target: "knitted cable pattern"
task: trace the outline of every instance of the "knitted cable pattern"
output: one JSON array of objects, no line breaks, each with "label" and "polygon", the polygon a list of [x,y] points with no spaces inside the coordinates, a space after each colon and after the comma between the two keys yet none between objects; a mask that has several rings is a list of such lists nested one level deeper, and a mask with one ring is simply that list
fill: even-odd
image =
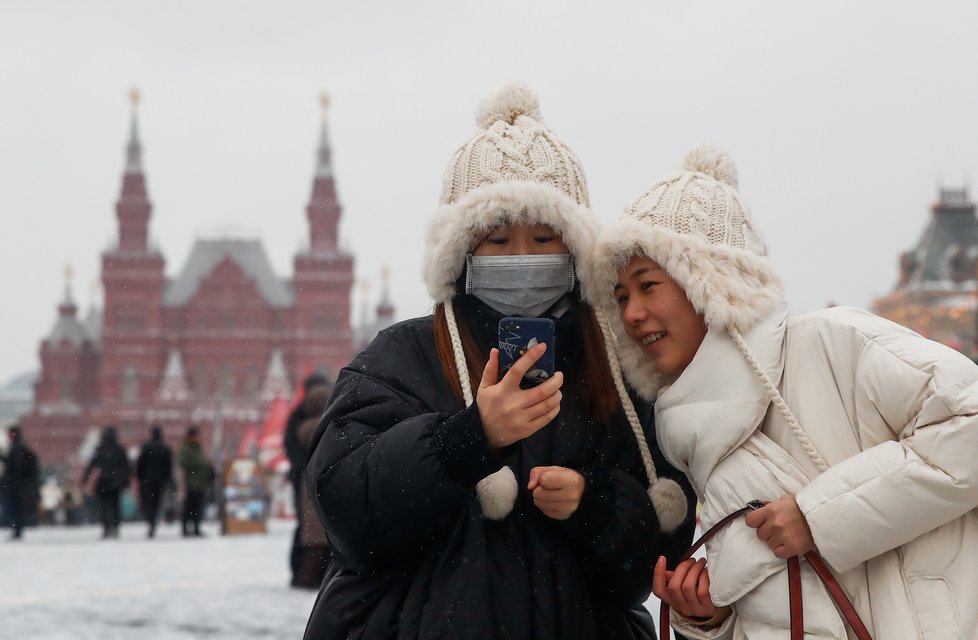
[{"label": "knitted cable pattern", "polygon": [[471,383],[463,348],[454,312],[454,304],[450,301],[443,305],[450,337],[452,344],[454,357],[459,378],[466,407],[471,406],[474,401],[471,388]]},{"label": "knitted cable pattern", "polygon": [[614,384],[617,391],[630,426],[636,438],[639,450],[648,478],[650,487],[658,480],[657,473],[640,421],[625,387],[616,348],[617,341],[612,331],[607,317],[602,309],[595,307],[594,312],[603,336],[606,353]]},{"label": "knitted cable pattern", "polygon": [[729,334],[738,348],[744,356],[752,369],[760,380],[771,400],[788,423],[802,444],[803,448],[820,472],[826,471],[829,467],[815,446],[809,438],[762,366],[749,348],[739,331],[730,328]]}]

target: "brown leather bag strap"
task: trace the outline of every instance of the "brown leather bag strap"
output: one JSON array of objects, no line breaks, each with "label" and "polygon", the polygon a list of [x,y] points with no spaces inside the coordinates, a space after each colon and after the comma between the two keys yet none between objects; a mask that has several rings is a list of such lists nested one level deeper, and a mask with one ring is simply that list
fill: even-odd
[{"label": "brown leather bag strap", "polygon": [[792,557],[787,560],[787,568],[789,591],[790,633],[790,640],[804,640],[804,619],[802,591],[800,561],[798,557]]},{"label": "brown leather bag strap", "polygon": [[[819,554],[813,551],[804,555],[851,627],[859,640],[872,640],[871,636],[845,592]],[[788,558],[787,568],[789,586],[790,640],[803,640],[804,634],[803,605],[800,564],[799,557]],[[687,560],[722,528],[741,515],[760,507],[764,503],[754,500],[744,507],[726,516],[698,539],[682,558],[680,562]],[[660,640],[670,640],[670,607],[664,602],[660,602]]]},{"label": "brown leather bag strap", "polygon": [[843,589],[823,559],[818,553],[813,551],[805,554],[807,560],[826,588],[828,592],[852,628],[858,640],[872,640],[868,630],[862,621],[853,605]]},{"label": "brown leather bag strap", "polygon": [[[689,559],[708,541],[712,538],[722,529],[735,519],[744,514],[757,508],[760,503],[756,501],[753,501],[746,506],[728,515],[719,521],[698,539],[683,556],[680,560],[680,563]],[[660,601],[660,622],[659,626],[660,634],[660,640],[670,640],[670,606],[664,602]]]}]

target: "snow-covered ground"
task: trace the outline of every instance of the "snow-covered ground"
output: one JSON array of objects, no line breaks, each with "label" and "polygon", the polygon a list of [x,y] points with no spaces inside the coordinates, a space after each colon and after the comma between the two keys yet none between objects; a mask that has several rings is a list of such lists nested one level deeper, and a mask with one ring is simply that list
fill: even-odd
[{"label": "snow-covered ground", "polygon": [[[316,594],[289,588],[288,555],[294,523],[272,520],[268,535],[221,537],[215,525],[205,526],[206,539],[182,538],[176,526],[161,526],[156,539],[147,540],[143,524],[124,524],[119,540],[102,541],[98,527],[61,528],[47,527],[28,529],[21,543],[0,543],[0,640],[165,640],[300,639]],[[647,605],[656,616],[659,606],[651,600]]]},{"label": "snow-covered ground", "polygon": [[23,543],[0,543],[0,639],[86,640],[300,639],[316,594],[289,588],[288,552],[295,523],[272,520],[269,535],[220,537],[215,524],[205,527],[206,538],[181,538],[177,526],[161,526],[156,539],[147,541],[143,524],[123,525],[119,540],[102,541],[98,527],[27,529]]}]

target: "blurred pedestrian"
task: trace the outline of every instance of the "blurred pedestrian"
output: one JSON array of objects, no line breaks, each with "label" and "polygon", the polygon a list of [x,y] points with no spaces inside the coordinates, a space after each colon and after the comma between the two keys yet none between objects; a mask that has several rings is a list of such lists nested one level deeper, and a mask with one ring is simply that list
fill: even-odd
[{"label": "blurred pedestrian", "polygon": [[119,537],[120,509],[120,494],[129,486],[131,470],[126,452],[118,440],[117,429],[113,426],[107,426],[103,431],[100,441],[84,473],[81,484],[85,487],[92,472],[98,470],[99,474],[95,484],[95,492],[98,502],[100,517],[103,528],[103,538],[115,538]]},{"label": "blurred pedestrian", "polygon": [[84,496],[76,483],[71,480],[67,480],[62,483],[62,491],[63,495],[62,504],[65,514],[65,525],[70,526],[75,526],[83,523],[84,519],[83,509],[84,503]]},{"label": "blurred pedestrian", "polygon": [[4,503],[9,512],[9,521],[13,530],[9,540],[21,540],[23,533],[23,529],[37,502],[39,466],[35,453],[24,443],[20,428],[15,425],[7,429],[9,447],[6,454],[0,454],[0,460],[4,463],[5,467],[0,486]]},{"label": "blurred pedestrian", "polygon": [[40,485],[39,492],[40,514],[39,523],[47,525],[51,525],[62,524],[64,520],[63,503],[63,492],[57,480],[54,476],[50,476]]},{"label": "blurred pedestrian", "polygon": [[192,536],[203,537],[200,527],[204,504],[205,493],[214,478],[214,469],[199,442],[199,429],[195,426],[191,426],[188,430],[179,455],[179,462],[184,475],[184,486],[185,490],[183,506],[182,527],[183,537]]},{"label": "blurred pedestrian", "polygon": [[[284,448],[290,464],[290,480],[293,486],[294,504],[297,520],[297,524],[290,556],[290,565],[293,577],[293,586],[298,571],[302,552],[300,540],[303,525],[302,520],[303,491],[302,487],[305,467],[309,454],[309,442],[299,438],[298,434],[301,423],[313,417],[318,421],[322,414],[332,386],[330,380],[324,375],[317,372],[308,376],[304,382],[304,401],[298,404],[288,418],[284,435]],[[323,404],[314,407],[306,402],[312,396],[324,398]],[[309,512],[310,517],[318,523],[318,519],[313,512]]]},{"label": "blurred pedestrian", "polygon": [[[296,506],[298,526],[293,555],[294,560],[292,583],[293,587],[318,589],[326,572],[330,554],[329,543],[324,529],[316,514],[308,488],[304,484],[300,488],[300,499]],[[302,453],[301,464],[303,468],[310,452],[314,432],[323,413],[332,389],[331,385],[319,383],[308,389],[301,405],[306,417],[296,428],[296,437]]]},{"label": "blurred pedestrian", "polygon": [[173,480],[172,466],[173,462],[171,449],[163,441],[161,428],[155,424],[151,429],[151,438],[143,444],[136,465],[136,473],[139,484],[139,498],[142,514],[148,525],[147,536],[151,538],[155,536],[157,522],[161,504],[161,500],[166,488]]}]

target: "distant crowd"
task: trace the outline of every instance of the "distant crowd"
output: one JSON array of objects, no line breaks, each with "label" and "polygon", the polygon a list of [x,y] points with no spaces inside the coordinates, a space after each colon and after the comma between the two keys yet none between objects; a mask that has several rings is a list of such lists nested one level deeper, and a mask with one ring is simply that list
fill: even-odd
[{"label": "distant crowd", "polygon": [[[8,447],[0,455],[3,470],[0,476],[0,525],[11,528],[10,541],[23,539],[25,527],[35,523],[77,525],[96,520],[101,522],[103,539],[117,538],[122,520],[142,518],[147,523],[147,537],[154,537],[161,518],[168,522],[179,519],[184,537],[202,537],[201,522],[207,497],[212,492],[216,471],[201,445],[199,429],[192,424],[187,430],[175,460],[159,426],[150,427],[150,438],[142,444],[133,465],[113,425],[104,428],[97,446],[78,482],[70,478],[59,481],[52,476],[42,480],[40,461],[35,451],[28,446],[19,427],[15,425],[7,429]],[[182,489],[179,514],[174,462],[179,467]]]}]

